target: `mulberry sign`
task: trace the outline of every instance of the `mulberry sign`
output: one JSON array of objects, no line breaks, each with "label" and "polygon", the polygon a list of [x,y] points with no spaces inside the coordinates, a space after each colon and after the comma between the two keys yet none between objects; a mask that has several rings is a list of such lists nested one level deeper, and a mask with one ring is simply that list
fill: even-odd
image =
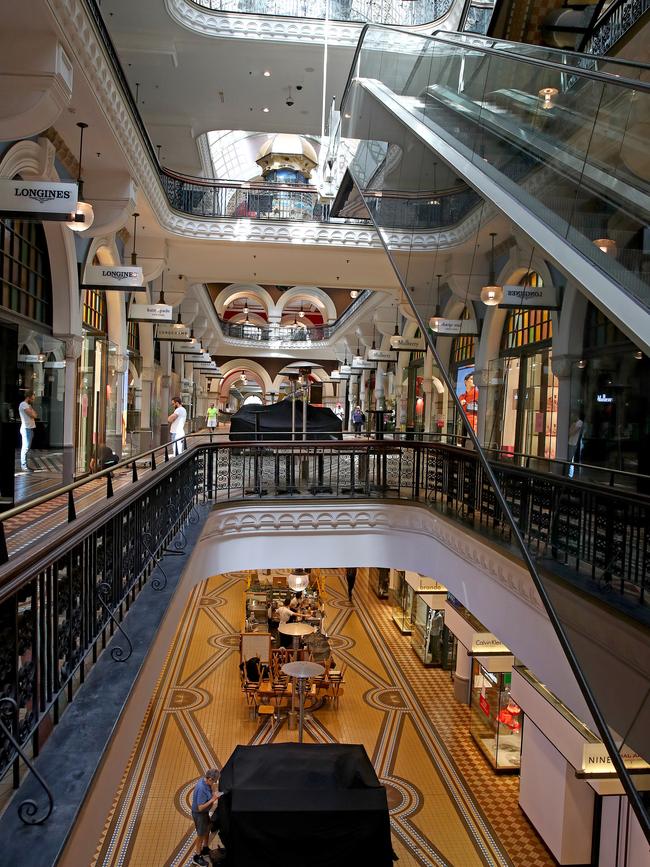
[{"label": "mulberry sign", "polygon": [[0,183],[0,212],[21,213],[29,213],[43,216],[52,215],[63,215],[68,217],[76,212],[77,200],[77,183],[68,183],[37,181],[29,181],[2,179]]},{"label": "mulberry sign", "polygon": [[105,290],[147,291],[143,283],[143,275],[142,268],[138,266],[87,266],[85,270],[85,282],[82,288],[101,288]]}]

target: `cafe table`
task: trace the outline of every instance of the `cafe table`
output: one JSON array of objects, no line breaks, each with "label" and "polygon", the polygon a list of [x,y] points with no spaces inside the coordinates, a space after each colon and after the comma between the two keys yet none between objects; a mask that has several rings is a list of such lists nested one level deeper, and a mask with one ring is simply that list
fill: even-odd
[{"label": "cafe table", "polygon": [[[281,669],[283,673],[291,677],[295,680],[299,697],[299,743],[303,743],[304,711],[304,706],[305,686],[308,680],[316,677],[320,677],[324,674],[325,670],[324,666],[312,662],[304,661],[295,661],[284,664]],[[292,704],[294,695],[296,690],[292,690]]]}]

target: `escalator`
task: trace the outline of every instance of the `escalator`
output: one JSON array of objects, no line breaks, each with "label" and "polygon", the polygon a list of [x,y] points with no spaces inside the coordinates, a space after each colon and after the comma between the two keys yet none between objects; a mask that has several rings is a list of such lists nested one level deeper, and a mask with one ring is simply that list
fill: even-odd
[{"label": "escalator", "polygon": [[[646,354],[650,354],[650,115],[650,67],[458,34],[440,33],[428,38],[370,26],[363,31],[341,106],[341,136],[355,145],[348,171],[351,180],[342,207],[366,207],[382,239],[401,285],[461,418],[463,413],[447,366],[442,363],[435,334],[427,327],[441,304],[439,273],[451,272],[464,287],[466,305],[486,283],[490,237],[505,238],[505,260],[509,243],[538,252],[549,265],[559,295],[568,285],[580,291]],[[650,615],[643,626],[605,617],[588,624],[579,594],[548,571],[543,557],[528,549],[473,430],[465,425],[501,512],[513,528],[519,554],[531,575],[597,727],[646,836],[650,841],[650,773],[639,765],[650,761]],[[610,551],[616,549],[617,510],[604,505],[596,518],[607,526]],[[650,528],[638,526],[636,556],[647,558]],[[582,510],[566,503],[567,519],[580,523]],[[650,584],[650,561],[645,560],[644,580]],[[613,660],[628,640],[629,645],[616,664]]]},{"label": "escalator", "polygon": [[[520,54],[511,49],[514,44],[445,33],[427,39],[380,28],[367,28],[358,51],[342,111],[342,136],[362,141],[351,170],[364,195],[376,192],[377,172],[367,172],[367,153],[371,143],[375,161],[379,144],[396,146],[396,127],[449,168],[487,205],[506,215],[565,274],[641,348],[650,353],[650,154],[647,148],[650,111],[650,69],[612,59],[598,64],[567,52],[523,46]],[[390,176],[381,173],[382,196],[406,189],[437,193],[423,184],[422,163],[408,167],[404,160]]]}]

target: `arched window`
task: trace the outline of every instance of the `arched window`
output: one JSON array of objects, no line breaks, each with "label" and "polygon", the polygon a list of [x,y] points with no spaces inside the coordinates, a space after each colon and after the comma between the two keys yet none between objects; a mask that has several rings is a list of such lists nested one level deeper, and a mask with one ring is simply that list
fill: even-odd
[{"label": "arched window", "polygon": [[[552,329],[551,310],[542,308],[518,308],[509,310],[503,330],[501,341],[501,354],[509,354],[526,346],[548,342],[552,339]],[[519,281],[519,285],[525,285],[533,287],[539,287],[543,285],[542,279],[537,272],[529,272]]]},{"label": "arched window", "polygon": [[[452,365],[460,366],[465,363],[473,361],[475,356],[475,336],[462,334],[453,339],[452,344],[452,351],[451,355]],[[466,321],[472,317],[469,308],[465,307],[461,316],[461,320]]]},{"label": "arched window", "polygon": [[1,286],[0,305],[31,320],[52,327],[52,290],[48,251],[44,230],[41,224],[22,220],[2,219],[0,223],[0,272]]},{"label": "arched window", "polygon": [[98,334],[107,334],[107,317],[105,296],[105,292],[95,289],[86,289],[83,294],[82,309],[82,321],[84,326],[88,329]]}]

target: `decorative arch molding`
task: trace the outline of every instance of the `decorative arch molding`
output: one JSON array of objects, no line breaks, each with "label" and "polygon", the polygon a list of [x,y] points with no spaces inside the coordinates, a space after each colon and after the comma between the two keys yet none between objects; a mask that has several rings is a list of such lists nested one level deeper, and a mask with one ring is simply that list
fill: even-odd
[{"label": "decorative arch molding", "polygon": [[[82,328],[76,251],[73,233],[62,223],[44,221],[43,226],[48,249],[52,287],[53,314],[52,323],[53,333],[62,337],[82,335]],[[56,151],[53,145],[48,139],[41,137],[38,141],[24,140],[17,142],[9,149],[0,162],[0,178],[11,178],[19,176],[25,179],[55,181],[60,180],[54,164]]]},{"label": "decorative arch molding", "polygon": [[262,365],[250,358],[236,358],[227,361],[219,365],[224,377],[224,383],[230,373],[234,373],[238,370],[247,370],[256,374],[259,378],[266,394],[272,390],[272,381],[270,376]]},{"label": "decorative arch molding", "polygon": [[247,323],[246,320],[246,315],[242,312],[231,317],[228,321],[234,324],[247,324],[262,327],[266,327],[268,323],[266,321],[263,317],[256,313],[249,313]]},{"label": "decorative arch molding", "polygon": [[[107,326],[108,339],[118,347],[118,353],[126,356],[128,343],[126,314],[124,299],[124,293],[110,291],[105,293],[106,298]],[[92,240],[87,252],[83,268],[84,280],[86,270],[96,256],[101,265],[109,266],[121,264],[121,260],[114,235],[101,235]]]},{"label": "decorative arch molding", "polygon": [[215,308],[219,317],[223,318],[224,311],[230,303],[241,298],[256,298],[262,305],[270,317],[275,311],[275,303],[269,292],[261,286],[257,284],[236,283],[225,287],[218,295],[214,303]]},{"label": "decorative arch molding", "polygon": [[276,313],[281,316],[287,305],[293,302],[302,300],[311,302],[319,309],[327,323],[332,323],[338,318],[335,304],[329,295],[323,290],[318,287],[312,286],[295,286],[283,293],[276,306]]}]

